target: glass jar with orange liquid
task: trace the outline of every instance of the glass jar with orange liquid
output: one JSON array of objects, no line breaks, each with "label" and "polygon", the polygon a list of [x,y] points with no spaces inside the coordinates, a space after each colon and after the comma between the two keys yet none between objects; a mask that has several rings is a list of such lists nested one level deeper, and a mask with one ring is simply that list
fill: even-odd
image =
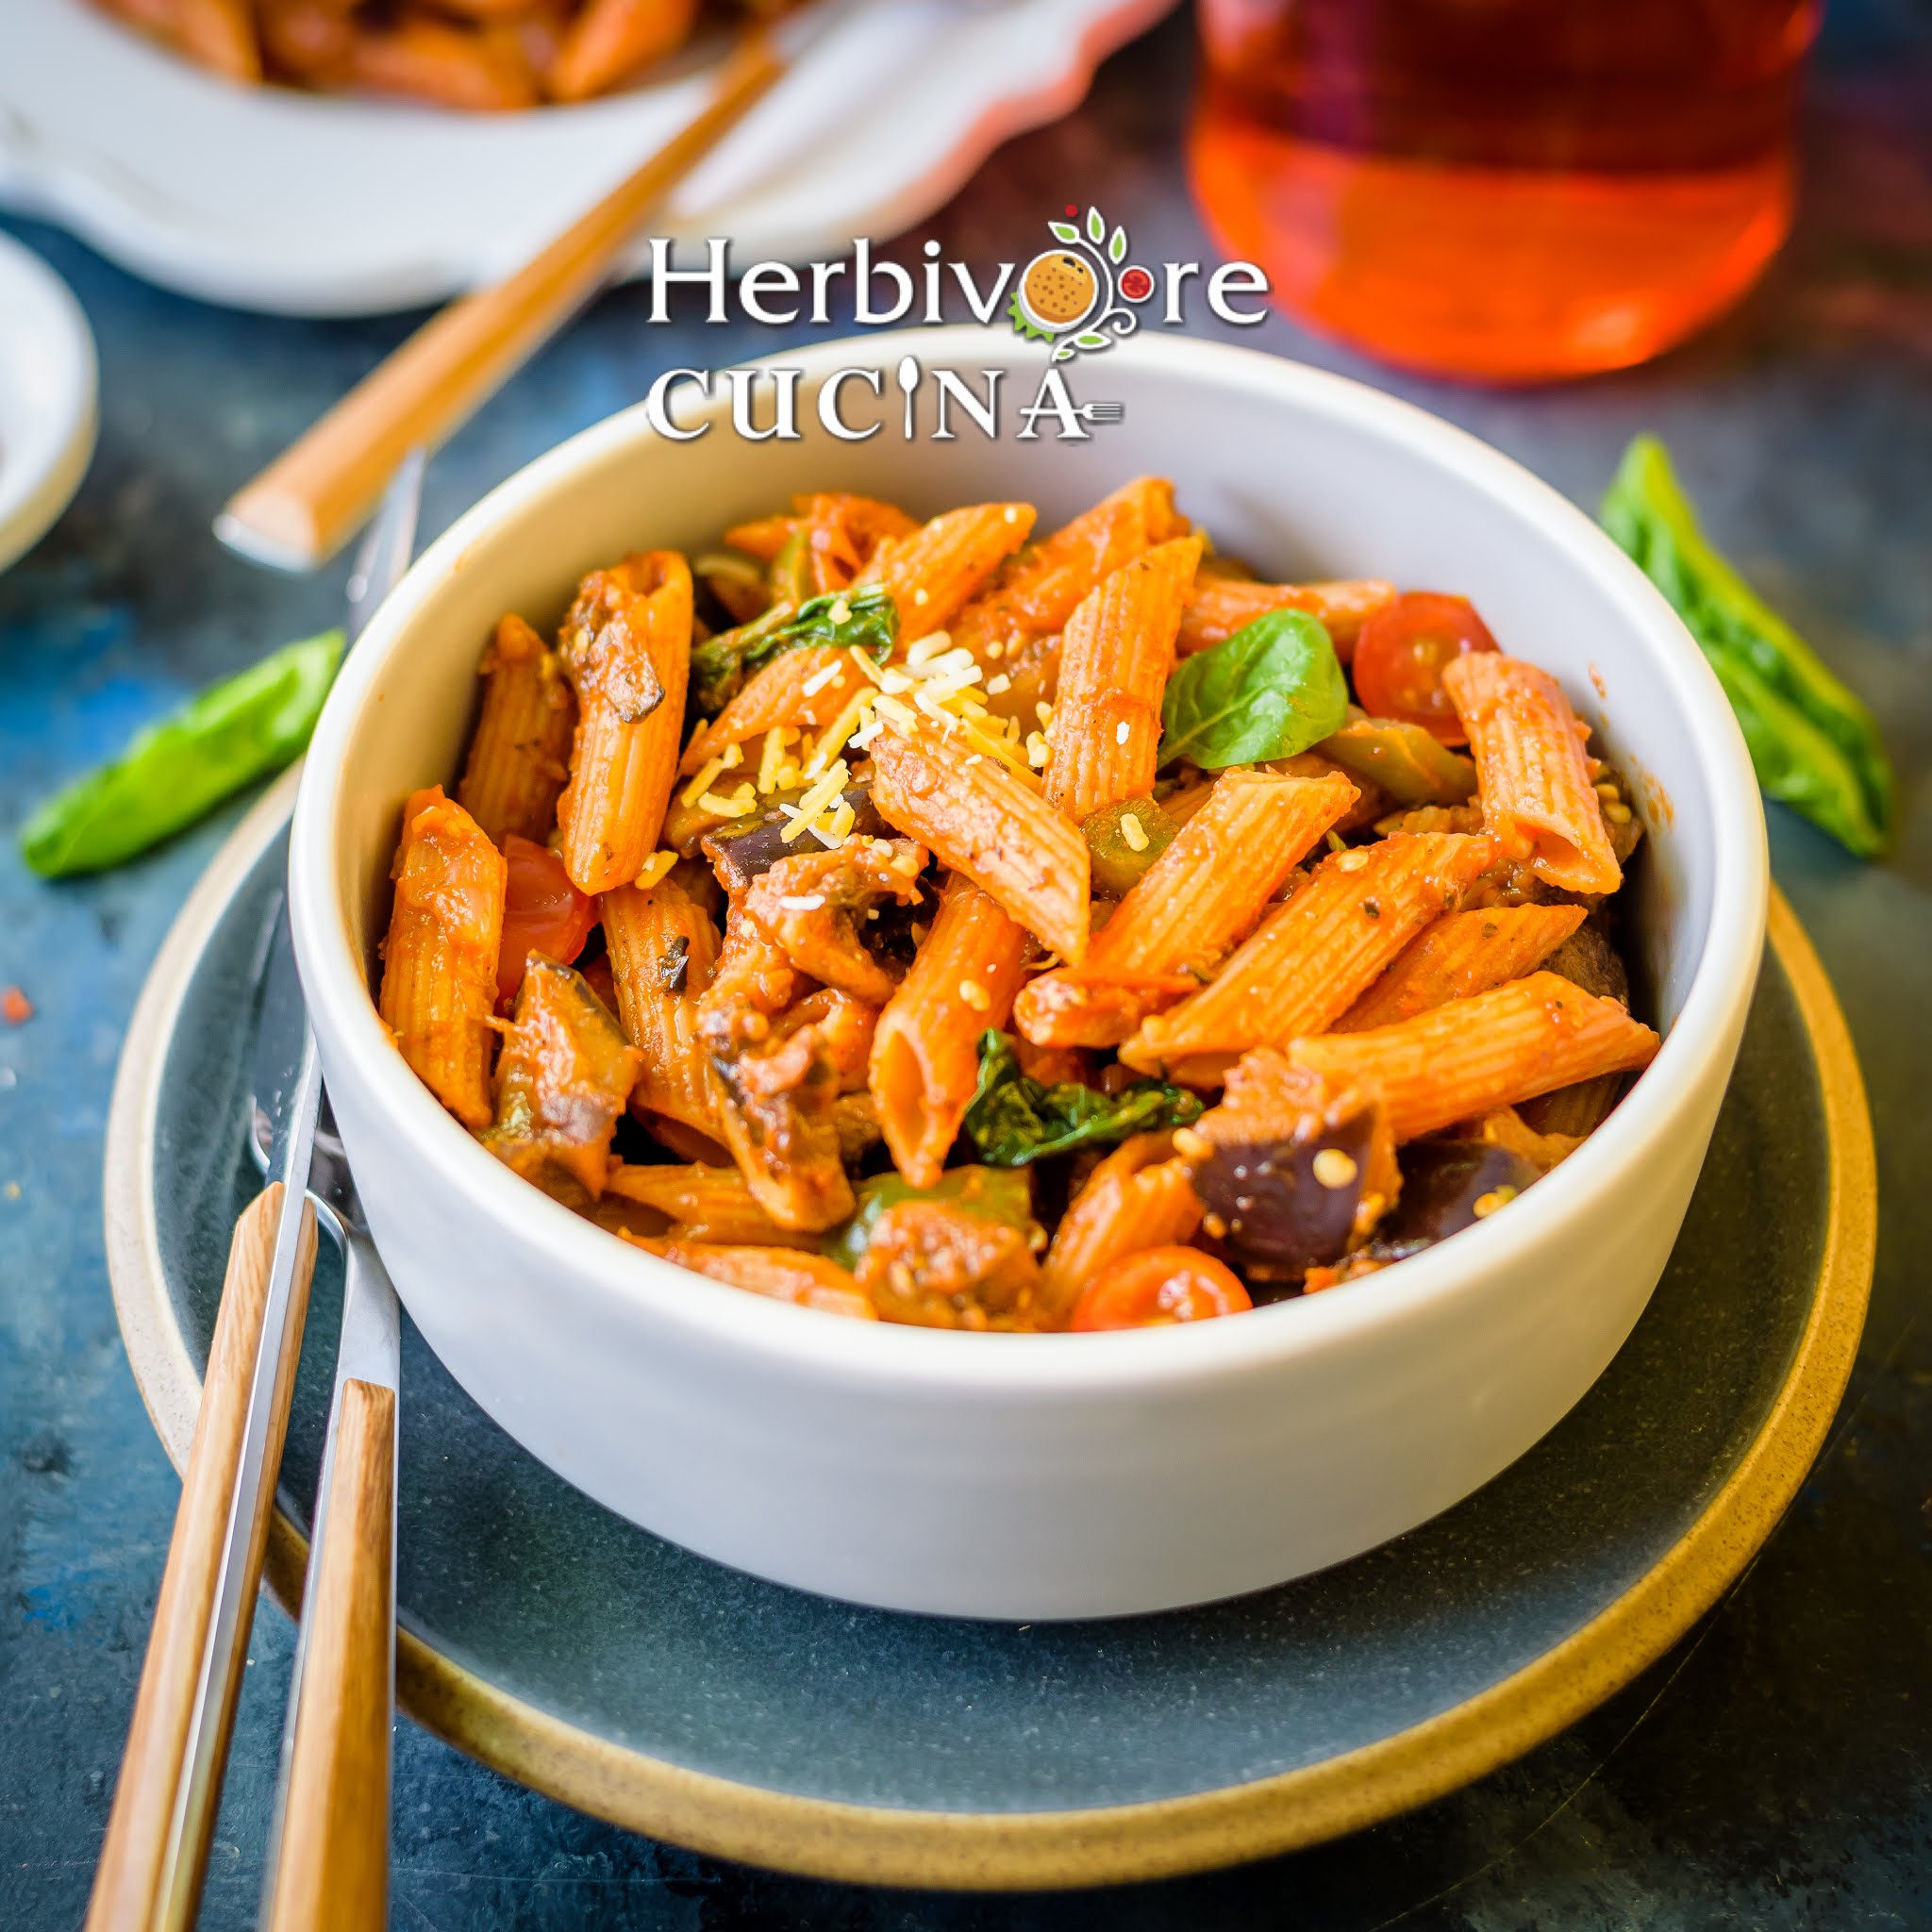
[{"label": "glass jar with orange liquid", "polygon": [[1441,375],[1502,382],[1547,380],[1638,363],[1682,339],[1733,304],[1761,273],[1789,230],[1793,192],[1792,121],[1799,67],[1818,26],[1818,0],[1198,0],[1207,67],[1190,148],[1196,195],[1223,250],[1266,268],[1279,304],[1306,323],[1391,362]]}]

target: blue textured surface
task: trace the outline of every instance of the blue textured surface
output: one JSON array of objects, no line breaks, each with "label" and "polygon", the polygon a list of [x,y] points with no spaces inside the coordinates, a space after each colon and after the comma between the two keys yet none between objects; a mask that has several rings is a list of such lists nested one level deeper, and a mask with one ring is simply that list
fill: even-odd
[{"label": "blue textured surface", "polygon": [[[1276,321],[1245,339],[1382,381],[1488,437],[1585,502],[1593,500],[1633,428],[1662,431],[1722,542],[1876,707],[1902,771],[1906,825],[1895,859],[1863,871],[1784,814],[1773,813],[1775,866],[1840,987],[1871,1083],[1886,1204],[1876,1295],[1853,1399],[1800,1504],[1745,1582],[1678,1652],[1585,1724],[1470,1790],[1342,1843],[1213,1877],[1074,1899],[974,1901],[846,1890],[762,1875],[647,1843],[519,1790],[405,1724],[397,1741],[396,1924],[692,1927],[1244,1926],[1508,1928],[1919,1925],[1932,1921],[1932,1801],[1926,1788],[1932,1574],[1926,1544],[1932,1354],[1921,1321],[1932,1148],[1932,1038],[1923,1014],[1932,941],[1932,23],[1912,0],[1838,12],[1807,108],[1807,195],[1795,240],[1759,293],[1711,335],[1641,372],[1560,391],[1510,395],[1389,379]],[[99,1143],[119,1034],[164,927],[224,829],[213,824],[123,874],[53,891],[0,850],[0,980],[27,988],[39,1015],[0,1037],[0,1925],[67,1926],[81,1914],[177,1492],[121,1356],[100,1254]],[[227,315],[142,288],[51,230],[18,225],[75,287],[98,332],[104,377],[102,449],[75,508],[0,585],[0,827],[179,692],[334,618],[341,573],[305,584],[265,576],[218,553],[204,533],[216,504],[401,334],[403,320],[314,325]],[[956,205],[893,251],[908,260],[927,232],[974,259],[1011,258],[1055,201],[1100,200],[1150,258],[1208,253],[1178,182],[1180,23],[1111,62],[1081,112],[1001,152]],[[649,330],[634,291],[608,299],[542,356],[451,446],[430,479],[428,530],[557,439],[635,397],[658,367],[768,351],[775,332]],[[203,1923],[223,1928],[251,1922],[291,1632],[270,1610],[258,1624]]]}]

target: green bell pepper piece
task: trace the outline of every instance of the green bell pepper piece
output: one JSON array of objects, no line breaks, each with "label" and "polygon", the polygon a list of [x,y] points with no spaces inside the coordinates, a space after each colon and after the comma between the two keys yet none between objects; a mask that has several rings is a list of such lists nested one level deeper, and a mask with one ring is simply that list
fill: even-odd
[{"label": "green bell pepper piece", "polygon": [[1423,726],[1402,720],[1362,717],[1355,719],[1312,748],[1357,777],[1378,783],[1400,807],[1456,806],[1468,802],[1477,789],[1474,762],[1447,746]]},{"label": "green bell pepper piece", "polygon": [[1706,538],[1658,439],[1641,434],[1630,441],[1599,516],[1610,536],[1634,558],[1677,610],[1715,670],[1739,720],[1759,783],[1767,794],[1791,807],[1863,858],[1883,853],[1892,835],[1895,807],[1892,773],[1870,709],[1824,667],[1812,649],[1758,598]]},{"label": "green bell pepper piece", "polygon": [[100,871],[122,863],[192,824],[248,783],[292,762],[308,742],[345,648],[342,631],[335,630],[284,647],[257,664],[201,691],[170,716],[139,731],[120,758],[80,777],[42,804],[21,829],[19,848],[31,870],[49,878]]},{"label": "green bell pepper piece", "polygon": [[856,1192],[858,1206],[852,1217],[824,1237],[823,1252],[849,1271],[857,1271],[881,1215],[890,1208],[910,1201],[947,1203],[968,1212],[1026,1231],[1033,1224],[1031,1181],[1024,1170],[966,1166],[947,1171],[932,1188],[919,1189],[893,1173],[859,1181]]}]

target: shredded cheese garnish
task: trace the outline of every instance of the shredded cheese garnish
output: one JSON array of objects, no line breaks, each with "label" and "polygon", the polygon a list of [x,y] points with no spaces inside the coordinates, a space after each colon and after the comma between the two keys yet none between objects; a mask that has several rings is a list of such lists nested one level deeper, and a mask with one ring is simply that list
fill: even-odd
[{"label": "shredded cheese garnish", "polygon": [[676,851],[661,849],[653,853],[645,861],[632,883],[639,891],[646,891],[662,881],[678,860]]},{"label": "shredded cheese garnish", "polygon": [[748,782],[738,787],[733,793],[726,795],[710,791],[702,793],[696,801],[699,808],[719,816],[734,819],[749,815],[757,808],[757,793],[754,786]]},{"label": "shredded cheese garnish", "polygon": [[831,765],[795,806],[786,805],[779,808],[791,821],[780,832],[781,842],[791,843],[808,829],[826,846],[838,842],[827,825],[822,830],[815,823],[839,800],[850,774],[844,759],[839,758]]},{"label": "shredded cheese garnish", "polygon": [[1146,850],[1150,841],[1138,817],[1130,812],[1120,817],[1119,825],[1123,839],[1131,850],[1137,853]]},{"label": "shredded cheese garnish", "polygon": [[778,902],[782,909],[796,912],[807,912],[822,908],[826,902],[823,892],[798,895],[781,895]]},{"label": "shredded cheese garnish", "polygon": [[687,807],[695,807],[715,780],[726,768],[726,759],[721,756],[712,758],[704,765],[681,792],[681,803]]},{"label": "shredded cheese garnish", "polygon": [[757,784],[759,793],[768,793],[779,788],[779,780],[787,761],[785,756],[788,745],[799,736],[795,727],[778,725],[771,728],[765,734]]},{"label": "shredded cheese garnish", "polygon": [[826,771],[842,751],[852,735],[858,727],[874,695],[868,688],[862,687],[832,723],[825,727],[804,768],[805,774],[809,780]]},{"label": "shredded cheese garnish", "polygon": [[958,983],[958,991],[962,1001],[974,1011],[983,1013],[989,1011],[991,1004],[991,997],[986,989],[974,979],[962,978]]},{"label": "shredded cheese garnish", "polygon": [[835,660],[812,675],[801,688],[802,695],[808,697],[814,696],[843,677],[843,666]]}]

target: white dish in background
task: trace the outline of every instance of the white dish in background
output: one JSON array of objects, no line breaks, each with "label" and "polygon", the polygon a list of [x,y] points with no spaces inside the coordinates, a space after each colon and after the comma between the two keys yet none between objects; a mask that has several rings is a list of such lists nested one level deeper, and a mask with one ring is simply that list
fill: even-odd
[{"label": "white dish in background", "polygon": [[[476,1402],[531,1451],[608,1507],[701,1554],[796,1587],[894,1608],[1027,1620],[1140,1612],[1239,1593],[1329,1565],[1408,1529],[1471,1493],[1541,1438],[1601,1374],[1643,1309],[1675,1240],[1730,1072],[1757,976],[1769,890],[1762,809],[1740,734],[1712,672],[1658,591],[1583,513],[1502,455],[1423,411],[1345,380],[1250,351],[1150,334],[1121,343],[1099,366],[1125,418],[1080,443],[999,440],[833,441],[818,424],[814,392],[841,365],[891,371],[908,352],[929,366],[1006,369],[1006,394],[1030,393],[1045,357],[1010,334],[963,327],[883,334],[796,351],[803,441],[747,448],[729,433],[728,399],[679,412],[716,433],[673,446],[634,408],[588,430],[504,483],[429,548],[378,613],[327,700],[296,803],[289,874],[295,947],[336,1117],[389,1271],[425,1339]],[[973,1335],[837,1320],[698,1278],[635,1251],[509,1174],[442,1109],[396,1052],[369,991],[401,801],[415,787],[451,781],[469,725],[479,651],[505,609],[550,625],[584,572],[640,546],[698,548],[801,489],[856,490],[927,513],[974,500],[1029,499],[1047,528],[1142,473],[1173,476],[1181,508],[1270,577],[1379,576],[1471,594],[1501,642],[1552,670],[1638,789],[1650,846],[1633,875],[1634,963],[1666,1033],[1656,1060],[1590,1141],[1503,1212],[1389,1270],[1312,1297],[1179,1327],[1094,1335]]]},{"label": "white dish in background", "polygon": [[92,458],[96,431],[97,367],[92,337],[83,312],[66,285],[39,257],[8,235],[0,234],[0,570],[6,569],[40,539],[72,501]]},{"label": "white dish in background", "polygon": [[[79,0],[0,0],[6,18],[0,73],[0,204],[61,222],[134,274],[185,293],[242,308],[302,315],[366,314],[436,301],[512,270],[690,118],[706,94],[703,49],[673,64],[673,77],[583,106],[508,115],[461,114],[403,103],[231,86],[153,44]],[[678,192],[667,234],[731,236],[734,259],[837,258],[859,236],[885,239],[943,204],[1000,141],[1072,110],[1101,58],[1168,10],[1174,0],[867,0],[834,19],[774,92]]]}]

